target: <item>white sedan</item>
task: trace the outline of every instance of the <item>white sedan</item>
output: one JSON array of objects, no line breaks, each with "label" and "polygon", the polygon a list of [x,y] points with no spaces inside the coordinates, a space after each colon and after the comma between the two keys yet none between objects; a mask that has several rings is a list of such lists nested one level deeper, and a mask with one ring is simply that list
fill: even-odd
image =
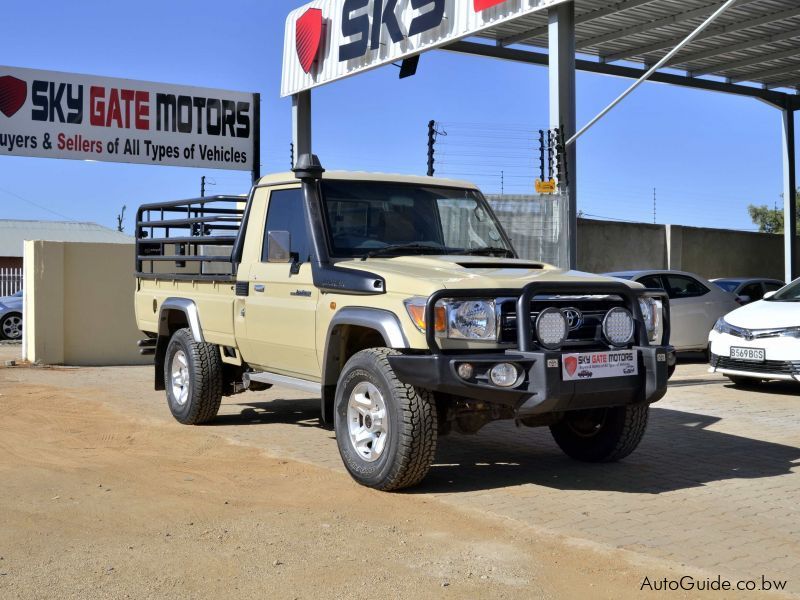
[{"label": "white sedan", "polygon": [[800,278],[776,292],[765,294],[764,299],[744,306],[719,319],[709,336],[711,354],[710,371],[724,374],[736,384],[742,385],[767,380],[800,381]]}]

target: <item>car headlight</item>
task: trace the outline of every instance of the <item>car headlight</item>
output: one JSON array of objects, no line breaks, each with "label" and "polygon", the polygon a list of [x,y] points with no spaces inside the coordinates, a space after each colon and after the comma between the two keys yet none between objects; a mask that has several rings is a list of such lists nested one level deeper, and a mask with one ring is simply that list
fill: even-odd
[{"label": "car headlight", "polygon": [[635,331],[635,323],[630,313],[627,309],[620,307],[615,307],[608,311],[602,323],[603,334],[608,342],[615,346],[625,346],[633,339]]},{"label": "car headlight", "polygon": [[652,297],[641,297],[638,299],[648,337],[649,343],[662,344],[664,327],[663,322],[663,302],[661,299]]},{"label": "car headlight", "polygon": [[725,334],[729,334],[732,330],[731,326],[727,323],[723,317],[720,317],[716,322],[712,329],[718,333]]},{"label": "car headlight", "polygon": [[[444,299],[438,301],[434,307],[435,323],[435,330],[437,337],[445,337],[453,339],[460,339],[494,341],[498,338],[498,314],[495,299],[470,299],[466,300]],[[426,298],[414,297],[404,302],[408,313],[415,325],[422,332],[426,331],[425,312]]]}]

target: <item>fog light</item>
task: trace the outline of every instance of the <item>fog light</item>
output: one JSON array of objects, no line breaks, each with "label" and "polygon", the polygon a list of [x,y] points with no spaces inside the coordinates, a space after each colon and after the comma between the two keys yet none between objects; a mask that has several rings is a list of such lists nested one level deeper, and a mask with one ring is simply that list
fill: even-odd
[{"label": "fog light", "polygon": [[535,326],[537,337],[541,345],[548,349],[557,349],[563,344],[567,337],[568,333],[568,325],[566,319],[559,309],[552,307],[543,309],[537,318]]},{"label": "fog light", "polygon": [[603,332],[607,340],[612,344],[616,346],[622,346],[626,345],[633,339],[635,331],[635,323],[630,313],[627,309],[620,307],[615,307],[608,312],[603,320],[602,327]]},{"label": "fog light", "polygon": [[463,379],[468,379],[472,378],[473,372],[473,366],[469,363],[460,363],[457,368],[458,375]]},{"label": "fog light", "polygon": [[492,368],[489,373],[492,383],[501,387],[509,387],[514,385],[518,378],[518,373],[517,369],[513,364],[507,363],[499,363]]}]

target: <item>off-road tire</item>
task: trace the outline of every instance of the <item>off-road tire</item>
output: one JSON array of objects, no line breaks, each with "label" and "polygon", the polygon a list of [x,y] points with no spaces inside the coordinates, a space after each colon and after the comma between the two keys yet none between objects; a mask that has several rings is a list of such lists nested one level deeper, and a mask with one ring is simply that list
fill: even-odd
[{"label": "off-road tire", "polygon": [[[208,423],[216,417],[221,403],[223,386],[223,366],[218,347],[212,344],[196,342],[189,328],[184,328],[176,331],[171,338],[167,347],[164,365],[164,378],[169,408],[175,419],[183,424],[196,425]],[[189,380],[188,398],[182,406],[178,401],[173,392],[171,371],[174,357],[179,350],[183,352],[187,360],[187,368]]]},{"label": "off-road tire", "polygon": [[[438,424],[436,404],[432,393],[400,382],[389,365],[387,357],[399,352],[386,348],[371,348],[356,353],[346,363],[340,375],[336,390],[334,409],[334,425],[339,452],[348,471],[357,482],[371,488],[387,491],[409,487],[418,483],[426,476],[434,459],[436,449]],[[386,442],[380,457],[369,463],[357,453],[351,441],[348,426],[348,405],[352,391],[360,382],[367,382],[377,387],[382,397],[389,420],[389,429]]]},{"label": "off-road tire", "polygon": [[[644,404],[633,404],[628,406],[567,412],[562,420],[550,427],[554,439],[563,452],[574,459],[586,462],[614,462],[627,456],[637,448],[646,430],[650,405]],[[592,434],[584,427],[582,433],[577,433],[581,429],[577,424],[599,423]]]},{"label": "off-road tire", "polygon": [[737,376],[729,375],[725,375],[731,382],[735,387],[750,388],[755,387],[762,383],[763,380],[756,378]]}]

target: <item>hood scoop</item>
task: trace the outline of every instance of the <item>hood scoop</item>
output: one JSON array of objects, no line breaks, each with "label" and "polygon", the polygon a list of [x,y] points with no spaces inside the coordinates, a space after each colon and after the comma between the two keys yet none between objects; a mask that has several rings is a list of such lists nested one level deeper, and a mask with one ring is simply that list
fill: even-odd
[{"label": "hood scoop", "polygon": [[544,268],[542,264],[536,263],[530,263],[484,262],[458,262],[458,266],[467,269],[498,269],[507,270],[511,269],[520,270],[540,270]]}]

